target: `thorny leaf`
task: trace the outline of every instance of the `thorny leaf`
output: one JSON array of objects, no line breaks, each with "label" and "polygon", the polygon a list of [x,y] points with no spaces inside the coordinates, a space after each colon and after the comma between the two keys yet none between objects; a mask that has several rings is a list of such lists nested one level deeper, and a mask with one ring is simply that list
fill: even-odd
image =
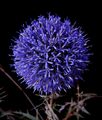
[{"label": "thorny leaf", "polygon": [[3,88],[0,88],[0,102],[2,102],[5,97],[7,97],[6,91],[3,90]]},{"label": "thorny leaf", "polygon": [[77,118],[77,120],[80,118],[84,118],[82,115],[76,112],[74,114]]},{"label": "thorny leaf", "polygon": [[20,111],[20,112],[17,111],[13,113],[20,115],[29,119],[29,120],[38,120],[38,118],[36,119],[36,117],[35,117],[28,112],[26,113]]},{"label": "thorny leaf", "polygon": [[85,113],[90,115],[90,114],[86,109],[84,106],[80,108],[81,111]]},{"label": "thorny leaf", "polygon": [[13,116],[14,114],[10,111],[2,111],[0,110],[1,113],[0,118],[2,118],[8,116]]},{"label": "thorny leaf", "polygon": [[[80,92],[76,94],[78,96],[77,99],[71,99],[71,101],[70,102],[66,102],[63,106],[62,104],[59,110],[60,114],[66,107],[68,107],[68,111],[67,116],[70,115],[68,116],[72,115],[70,116],[76,116],[77,120],[80,120],[78,119],[83,117],[80,113],[81,111],[86,114],[90,115],[90,113],[86,110],[85,106],[85,102],[88,100],[97,96],[96,94],[90,93],[85,94],[82,92]],[[67,120],[66,117],[65,120]]]}]

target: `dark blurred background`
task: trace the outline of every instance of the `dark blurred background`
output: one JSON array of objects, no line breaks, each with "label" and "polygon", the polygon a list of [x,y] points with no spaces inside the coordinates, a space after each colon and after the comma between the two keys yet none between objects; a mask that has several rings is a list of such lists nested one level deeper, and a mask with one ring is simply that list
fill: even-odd
[{"label": "dark blurred background", "polygon": [[[87,34],[87,36],[90,40],[90,44],[92,44],[91,52],[95,53],[94,54],[91,58],[91,62],[89,65],[89,70],[85,72],[83,76],[84,80],[81,84],[80,88],[86,92],[96,93],[97,94],[101,96],[102,94],[102,84],[101,79],[102,81],[101,74],[102,62],[101,37],[102,33],[101,32],[101,16],[102,18],[100,3],[94,1],[90,2],[83,1],[79,2],[77,1],[61,0],[63,1],[56,0],[52,1],[38,0],[13,0],[15,1],[8,0],[10,1],[3,0],[5,1],[0,1],[0,63],[7,72],[19,83],[17,80],[19,79],[16,74],[10,66],[12,63],[11,56],[10,58],[9,54],[12,54],[10,45],[13,44],[12,39],[14,39],[19,36],[18,35],[19,30],[21,29],[23,24],[29,24],[31,20],[36,19],[40,15],[48,16],[46,15],[49,13],[54,14],[60,16],[63,20],[68,17],[71,21],[73,25],[76,21],[76,26],[81,26],[83,31]],[[27,108],[31,108],[30,104],[28,102],[25,98],[23,94],[18,89],[4,74],[0,72],[0,86],[3,86],[5,90],[6,90],[8,95],[4,102],[0,105],[7,109],[9,108],[13,110],[14,109],[26,111]],[[90,100],[88,104],[88,109],[91,114],[90,116],[87,116],[85,120],[87,119],[94,120],[101,120],[102,118],[101,113],[102,115],[102,109],[101,111],[102,105],[102,98],[95,98],[97,99]],[[38,98],[34,97],[33,90],[27,90],[29,89],[25,90],[27,92],[34,102],[36,105],[38,102]],[[26,86],[22,83],[21,86],[24,90]]]}]

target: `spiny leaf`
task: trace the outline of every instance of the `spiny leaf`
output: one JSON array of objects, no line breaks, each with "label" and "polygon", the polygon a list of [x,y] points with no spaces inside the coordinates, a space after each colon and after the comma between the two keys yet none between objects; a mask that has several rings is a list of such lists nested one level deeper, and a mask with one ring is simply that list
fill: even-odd
[{"label": "spiny leaf", "polygon": [[21,112],[16,111],[16,112],[13,113],[20,115],[29,119],[30,120],[39,120],[37,118],[32,115],[28,112],[27,113]]},{"label": "spiny leaf", "polygon": [[81,111],[87,114],[91,114],[85,109],[87,108],[83,107],[85,106],[81,107]]},{"label": "spiny leaf", "polygon": [[[1,116],[0,114],[0,118],[2,118],[8,116],[13,116],[14,114],[10,111],[2,111]],[[1,112],[1,111],[0,110],[0,112]]]},{"label": "spiny leaf", "polygon": [[4,88],[0,88],[0,104],[7,95],[5,93],[7,92],[2,89]]},{"label": "spiny leaf", "polygon": [[78,118],[76,119],[79,120],[79,118],[84,118],[82,115],[76,112],[72,115],[74,115]]}]

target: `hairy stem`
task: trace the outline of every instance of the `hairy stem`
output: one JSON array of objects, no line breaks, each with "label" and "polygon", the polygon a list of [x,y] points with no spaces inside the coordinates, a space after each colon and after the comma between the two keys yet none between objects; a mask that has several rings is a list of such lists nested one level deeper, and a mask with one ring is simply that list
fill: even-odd
[{"label": "hairy stem", "polygon": [[53,105],[54,95],[53,93],[49,98],[45,98],[45,106],[46,112],[45,112],[47,116],[47,119],[45,120],[59,120],[58,116],[56,115],[53,109]]},{"label": "hairy stem", "polygon": [[[77,105],[79,105],[80,97],[79,84],[77,84]],[[77,107],[76,112],[79,113],[79,107]],[[79,120],[79,115],[77,114],[76,118],[77,116],[77,120]]]}]

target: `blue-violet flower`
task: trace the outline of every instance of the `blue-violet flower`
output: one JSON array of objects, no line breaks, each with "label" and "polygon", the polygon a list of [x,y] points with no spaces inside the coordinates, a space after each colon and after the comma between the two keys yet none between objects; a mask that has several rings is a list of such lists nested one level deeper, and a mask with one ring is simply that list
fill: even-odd
[{"label": "blue-violet flower", "polygon": [[55,92],[59,92],[62,90],[66,90],[70,88],[70,87],[74,85],[75,81],[80,80],[82,75],[83,70],[86,69],[87,65],[89,61],[89,57],[90,55],[88,50],[87,39],[86,39],[84,34],[81,30],[80,28],[74,27],[71,23],[69,19],[62,21],[60,17],[59,16],[49,15],[47,19],[43,16],[38,17],[38,19],[31,22],[31,24],[26,27],[19,33],[19,37],[17,38],[13,47],[14,65],[16,71],[19,76],[23,77],[23,81],[27,84],[28,88],[32,88],[33,86],[34,91],[39,91],[41,95],[43,93],[47,94],[51,94]]}]

